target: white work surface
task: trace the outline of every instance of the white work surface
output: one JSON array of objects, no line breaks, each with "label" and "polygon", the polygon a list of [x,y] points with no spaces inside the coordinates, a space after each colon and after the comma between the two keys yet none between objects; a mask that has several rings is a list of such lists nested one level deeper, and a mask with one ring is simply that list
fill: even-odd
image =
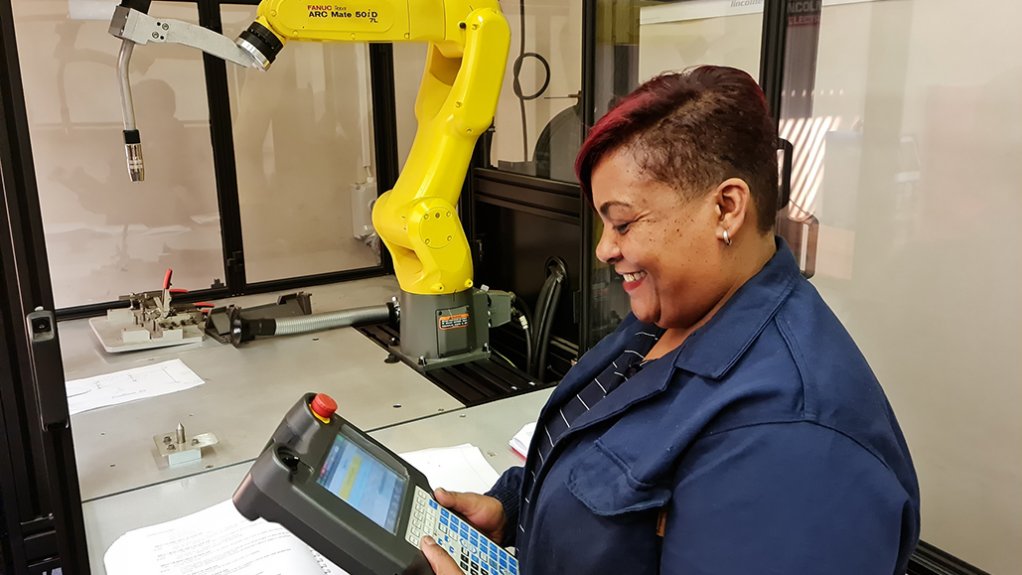
[{"label": "white work surface", "polygon": [[[87,502],[83,505],[91,569],[94,574],[104,574],[103,555],[112,543],[124,532],[185,516],[225,500],[231,496],[251,465],[250,460],[238,464]],[[397,453],[427,448],[470,443],[480,448],[491,465],[499,472],[523,462],[508,446],[508,441],[525,424],[536,419],[551,390],[545,389],[479,406],[441,414],[375,431],[370,434]]]},{"label": "white work surface", "polygon": [[[59,330],[66,380],[76,379],[179,358],[207,383],[181,392],[75,414],[72,422],[82,501],[163,483],[256,458],[285,412],[307,391],[326,392],[336,399],[344,416],[362,429],[371,430],[463,407],[463,405],[403,363],[385,364],[386,351],[352,328],[251,341],[238,348],[209,338],[199,344],[120,354],[105,353],[84,319],[59,323]],[[385,304],[398,289],[392,276],[305,289],[311,293],[314,313]],[[202,460],[170,468],[159,458],[152,436],[174,430],[180,421],[189,437],[210,431],[219,437],[219,445],[205,449]],[[223,300],[246,308],[277,301],[275,293]]]}]

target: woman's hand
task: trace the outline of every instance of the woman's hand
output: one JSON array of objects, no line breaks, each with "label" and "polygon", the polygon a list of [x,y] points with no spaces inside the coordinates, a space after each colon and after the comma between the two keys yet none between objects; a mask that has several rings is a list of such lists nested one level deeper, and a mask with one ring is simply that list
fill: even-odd
[{"label": "woman's hand", "polygon": [[[439,488],[434,491],[434,495],[440,505],[458,514],[484,535],[499,544],[503,538],[506,521],[503,506],[496,498],[474,493],[452,492]],[[420,548],[427,559],[436,575],[459,575],[463,573],[454,559],[428,535],[420,543]]]},{"label": "woman's hand", "polygon": [[451,492],[439,488],[434,491],[434,495],[440,505],[449,509],[459,515],[488,538],[499,544],[504,538],[506,519],[503,506],[497,498],[474,493]]},{"label": "woman's hand", "polygon": [[428,561],[433,571],[437,575],[463,575],[463,571],[459,567],[453,558],[441,547],[436,542],[432,537],[427,536],[422,538],[420,545],[421,550]]}]

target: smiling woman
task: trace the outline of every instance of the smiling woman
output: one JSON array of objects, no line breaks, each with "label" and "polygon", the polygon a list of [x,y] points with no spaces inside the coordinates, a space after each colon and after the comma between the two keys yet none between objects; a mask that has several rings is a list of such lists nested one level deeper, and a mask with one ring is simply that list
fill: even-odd
[{"label": "smiling woman", "polygon": [[[632,312],[617,329],[587,353],[559,384],[540,416],[525,466],[507,471],[487,495],[437,493],[438,500],[517,550],[522,573],[711,573],[718,575],[757,573],[903,574],[919,534],[919,493],[914,469],[899,426],[880,386],[854,342],[799,270],[790,251],[772,231],[776,205],[776,133],[759,88],[747,73],[731,68],[702,67],[683,73],[658,76],[629,95],[595,125],[576,162],[579,181],[604,224],[596,255],[623,277]],[[438,575],[459,572],[435,545],[425,549]]]},{"label": "smiling woman", "polygon": [[686,337],[711,317],[744,282],[757,273],[775,252],[772,229],[777,200],[776,135],[761,92],[749,75],[730,68],[702,67],[685,74],[662,75],[647,82],[597,124],[579,154],[576,166],[583,191],[602,217],[605,227],[595,255],[624,277],[624,290],[629,294],[633,313],[642,321],[670,328],[651,353],[655,358],[681,344]]}]

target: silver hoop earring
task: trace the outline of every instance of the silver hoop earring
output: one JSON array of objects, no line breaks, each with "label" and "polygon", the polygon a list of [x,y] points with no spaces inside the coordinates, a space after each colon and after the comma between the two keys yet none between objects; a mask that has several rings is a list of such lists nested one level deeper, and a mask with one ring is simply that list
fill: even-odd
[{"label": "silver hoop earring", "polygon": [[729,233],[727,229],[723,229],[723,240],[726,246],[730,246],[732,245],[732,241],[730,237]]}]

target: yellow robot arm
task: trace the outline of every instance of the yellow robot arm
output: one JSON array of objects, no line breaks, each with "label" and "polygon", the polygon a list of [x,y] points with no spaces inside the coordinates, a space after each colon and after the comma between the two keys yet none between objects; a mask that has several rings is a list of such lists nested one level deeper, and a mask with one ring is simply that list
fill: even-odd
[{"label": "yellow robot arm", "polygon": [[425,42],[429,44],[426,65],[415,107],[418,129],[407,161],[394,188],[381,196],[373,209],[373,224],[392,256],[398,281],[403,291],[414,294],[431,295],[450,294],[472,288],[472,264],[468,243],[455,208],[476,140],[491,125],[501,87],[511,34],[496,0],[407,0],[356,0],[351,2],[332,0],[264,0],[259,4],[257,20],[240,37],[237,44],[252,55],[263,68],[268,67],[287,40],[350,42]]},{"label": "yellow robot arm", "polygon": [[455,208],[476,141],[492,122],[503,78],[510,38],[509,28],[495,0],[261,0],[256,20],[233,42],[217,32],[184,22],[150,17],[146,13],[151,0],[122,0],[111,21],[110,33],[123,40],[118,63],[124,121],[125,150],[130,174],[134,181],[144,180],[141,140],[135,124],[127,66],[134,46],[154,42],[182,43],[244,66],[267,69],[287,41],[362,42],[419,42],[428,44],[426,65],[415,107],[418,128],[409,157],[393,189],[380,196],[373,210],[373,224],[391,255],[401,290],[400,347],[392,347],[392,352],[421,371],[489,357],[488,328],[510,320],[510,293],[473,289],[470,249]]}]

